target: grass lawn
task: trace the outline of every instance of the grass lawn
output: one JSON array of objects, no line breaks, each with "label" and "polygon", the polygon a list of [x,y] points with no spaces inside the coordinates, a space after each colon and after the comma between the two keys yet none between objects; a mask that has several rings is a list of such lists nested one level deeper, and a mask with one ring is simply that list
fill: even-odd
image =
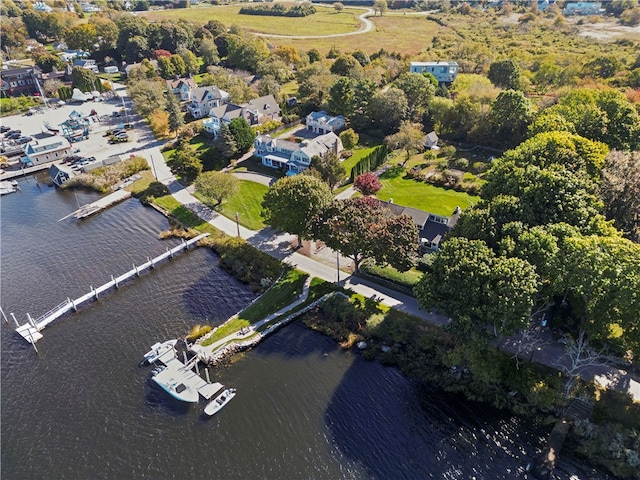
[{"label": "grass lawn", "polygon": [[470,195],[466,193],[437,187],[426,183],[404,178],[404,171],[394,168],[382,175],[381,180],[383,186],[376,196],[379,200],[388,201],[391,197],[394,203],[415,208],[444,216],[451,216],[456,206],[460,206],[463,210],[473,205],[479,201],[479,197]]},{"label": "grass lawn", "polygon": [[410,269],[406,272],[401,272],[390,266],[382,267],[372,262],[365,262],[361,267],[363,272],[388,280],[404,287],[411,288],[422,278],[423,273],[415,268]]},{"label": "grass lawn", "polygon": [[284,98],[290,97],[293,96],[297,96],[299,87],[298,84],[297,80],[292,80],[282,85],[281,88],[280,92]]},{"label": "grass lawn", "polygon": [[338,14],[333,7],[315,5],[317,12],[312,15],[300,18],[252,15],[239,15],[240,5],[218,6],[203,5],[201,6],[193,6],[187,9],[174,9],[158,11],[138,12],[139,15],[144,16],[151,21],[158,21],[167,20],[175,22],[181,18],[196,23],[203,24],[212,19],[218,20],[228,27],[232,25],[240,25],[243,29],[254,32],[294,35],[322,35],[342,33],[357,31],[361,25],[356,17],[366,10],[346,9]]},{"label": "grass lawn", "polygon": [[174,217],[180,221],[185,227],[194,229],[204,233],[208,232],[214,237],[218,237],[222,235],[220,231],[210,224],[202,219],[179,203],[173,196],[167,194],[167,196],[156,198],[155,203],[167,211]]},{"label": "grass lawn", "polygon": [[235,220],[235,213],[238,212],[239,216],[239,223],[245,227],[254,230],[259,230],[265,227],[261,214],[262,210],[262,200],[268,189],[267,186],[254,182],[246,180],[240,180],[240,188],[237,194],[223,202],[218,211],[228,218]]},{"label": "grass lawn", "polygon": [[[203,133],[200,134],[190,139],[189,144],[194,148],[197,155],[202,154],[208,147],[207,145],[208,137]],[[162,151],[162,154],[165,160],[166,161],[170,161],[171,157],[175,151],[175,148]]]}]

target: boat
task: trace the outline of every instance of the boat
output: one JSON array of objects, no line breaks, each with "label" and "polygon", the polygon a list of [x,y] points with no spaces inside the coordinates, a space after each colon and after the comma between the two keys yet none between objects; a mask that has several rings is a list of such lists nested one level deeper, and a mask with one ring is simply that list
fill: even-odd
[{"label": "boat", "polygon": [[173,339],[174,340],[169,340],[162,343],[158,342],[151,346],[151,350],[144,355],[143,364],[151,364],[155,363],[158,359],[168,352],[173,350],[177,340]]},{"label": "boat", "polygon": [[[183,383],[184,373],[173,366],[174,362],[171,362],[167,367],[158,371],[152,376],[152,380],[175,399],[189,403],[197,403],[199,399],[199,395],[198,391],[190,386]],[[181,365],[177,360],[175,363]]]},{"label": "boat", "polygon": [[237,391],[233,388],[226,389],[219,395],[209,403],[207,405],[204,410],[207,415],[211,416],[215,414],[225,406],[231,399],[235,397]]},{"label": "boat", "polygon": [[0,195],[2,195],[16,192],[18,190],[18,186],[17,182],[13,181],[12,182],[8,181],[0,181]]}]

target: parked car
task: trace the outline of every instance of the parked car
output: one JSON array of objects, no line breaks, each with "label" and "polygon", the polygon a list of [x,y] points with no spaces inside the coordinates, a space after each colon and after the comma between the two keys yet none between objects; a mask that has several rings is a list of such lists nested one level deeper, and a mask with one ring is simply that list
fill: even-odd
[{"label": "parked car", "polygon": [[5,138],[11,138],[9,137],[17,133],[19,137],[22,134],[21,130],[10,130],[5,133]]},{"label": "parked car", "polygon": [[24,144],[30,142],[33,138],[30,136],[20,136],[16,141],[17,144],[19,145]]},{"label": "parked car", "polygon": [[0,128],[0,133],[6,133],[12,130],[11,129],[9,126],[5,125],[1,125]]},{"label": "parked car", "polygon": [[5,137],[8,138],[10,140],[16,140],[22,136],[22,132],[18,130]]}]

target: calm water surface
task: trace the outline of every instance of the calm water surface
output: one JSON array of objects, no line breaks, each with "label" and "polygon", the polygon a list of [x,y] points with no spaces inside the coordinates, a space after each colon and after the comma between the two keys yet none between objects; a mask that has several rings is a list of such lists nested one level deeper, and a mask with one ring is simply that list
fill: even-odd
[{"label": "calm water surface", "polygon": [[[8,479],[493,479],[528,478],[523,468],[544,442],[548,431],[511,416],[415,384],[391,369],[339,350],[331,340],[293,323],[251,351],[236,357],[231,365],[210,370],[213,378],[238,390],[237,396],[221,413],[210,419],[202,414],[203,404],[188,406],[176,403],[149,382],[149,369],[137,365],[153,342],[184,335],[191,326],[201,323],[220,323],[253,300],[254,293],[219,269],[214,254],[198,248],[180,256],[45,329],[38,356],[8,325],[1,324],[1,478]],[[27,312],[37,317],[68,297],[74,298],[102,283],[176,244],[176,240],[160,241],[157,234],[167,227],[166,219],[132,199],[82,222],[60,219],[97,196],[89,193],[61,192],[35,183],[34,177],[19,181],[22,191],[1,198],[1,307],[24,321]],[[604,474],[585,467],[567,450],[555,474],[561,479],[607,479]]]}]

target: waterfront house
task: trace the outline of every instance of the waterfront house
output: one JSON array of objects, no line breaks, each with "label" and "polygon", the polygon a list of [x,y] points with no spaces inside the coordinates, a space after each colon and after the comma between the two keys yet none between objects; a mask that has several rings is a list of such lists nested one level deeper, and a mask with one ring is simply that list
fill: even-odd
[{"label": "waterfront house", "polygon": [[187,101],[191,100],[191,91],[197,87],[194,79],[191,77],[187,77],[185,78],[181,78],[166,80],[167,89],[177,96],[183,101]]},{"label": "waterfront house", "polygon": [[33,166],[56,161],[61,160],[66,156],[70,155],[71,151],[71,146],[68,140],[61,136],[53,136],[47,138],[41,139],[28,143],[24,148],[25,156],[22,157],[22,163],[26,166]]},{"label": "waterfront house", "polygon": [[56,186],[61,187],[71,178],[77,174],[70,165],[60,164],[52,164],[49,168],[48,172],[53,182]]},{"label": "waterfront house", "polygon": [[450,217],[443,216],[413,208],[394,204],[391,199],[387,202],[381,200],[380,203],[391,211],[395,215],[407,215],[412,218],[419,231],[419,248],[422,253],[434,252],[438,250],[444,237],[455,225],[461,213],[460,207],[456,207],[453,213]]},{"label": "waterfront house", "polygon": [[40,89],[39,84],[41,85],[43,81],[43,72],[38,66],[31,66],[12,69],[0,70],[1,90],[3,96],[16,97],[24,95],[28,96],[40,94]]},{"label": "waterfront house", "polygon": [[342,143],[338,136],[332,132],[298,143],[287,140],[273,138],[268,135],[257,136],[254,142],[255,151],[255,155],[261,158],[263,165],[271,168],[282,169],[286,170],[287,175],[295,175],[305,170],[309,167],[311,160],[314,156],[321,156],[332,150],[339,156],[343,149]]},{"label": "waterfront house", "polygon": [[450,84],[456,79],[458,72],[458,66],[457,62],[410,62],[410,73],[429,73],[435,76],[439,83]]},{"label": "waterfront house", "polygon": [[211,110],[227,102],[230,94],[216,87],[197,87],[192,89],[191,94],[191,100],[187,105],[187,110],[194,118],[198,119],[208,115]]},{"label": "waterfront house", "polygon": [[325,111],[323,110],[318,112],[312,112],[306,116],[306,120],[307,130],[322,134],[330,132],[335,132],[341,130],[345,125],[345,118],[341,115],[335,116],[331,116]]}]

